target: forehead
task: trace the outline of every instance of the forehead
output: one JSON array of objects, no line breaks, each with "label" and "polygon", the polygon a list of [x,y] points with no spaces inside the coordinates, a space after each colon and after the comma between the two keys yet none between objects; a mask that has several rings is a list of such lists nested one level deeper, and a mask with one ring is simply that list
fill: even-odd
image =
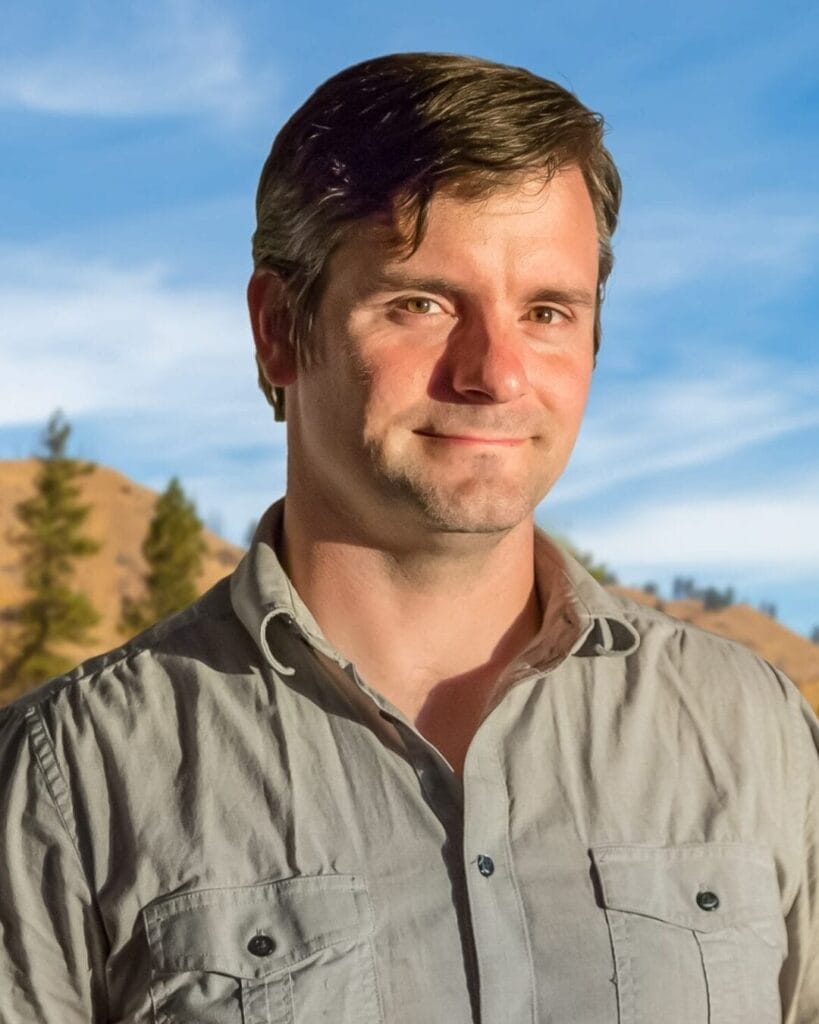
[{"label": "forehead", "polygon": [[456,184],[441,186],[429,200],[421,223],[423,230],[415,234],[419,223],[417,205],[397,203],[391,215],[371,216],[352,225],[328,263],[328,282],[340,275],[348,278],[356,269],[367,276],[385,267],[406,268],[429,263],[446,265],[448,272],[491,257],[521,264],[550,255],[552,260],[587,263],[591,259],[596,273],[598,245],[597,225],[591,198],[581,170],[570,166],[549,177],[531,173],[506,180],[477,194],[474,186]]}]

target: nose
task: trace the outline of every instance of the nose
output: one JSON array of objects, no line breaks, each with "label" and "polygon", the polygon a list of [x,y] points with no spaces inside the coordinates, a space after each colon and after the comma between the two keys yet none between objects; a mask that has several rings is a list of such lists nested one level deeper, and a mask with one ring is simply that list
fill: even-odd
[{"label": "nose", "polygon": [[449,337],[443,363],[449,389],[463,401],[478,404],[502,404],[521,398],[530,390],[525,364],[523,344],[512,332],[484,321],[459,324]]}]

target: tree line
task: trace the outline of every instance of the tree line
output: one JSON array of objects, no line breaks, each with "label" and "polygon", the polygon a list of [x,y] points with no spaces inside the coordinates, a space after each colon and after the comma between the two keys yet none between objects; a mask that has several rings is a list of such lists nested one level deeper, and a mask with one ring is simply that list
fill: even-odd
[{"label": "tree line", "polygon": [[[712,585],[702,586],[698,585],[693,577],[674,576],[671,586],[671,601],[695,600],[701,603],[706,611],[719,611],[732,606],[736,603],[736,593],[733,587],[720,588]],[[658,599],[657,607],[664,609],[665,602],[661,595],[659,585],[652,580],[641,585],[644,591]],[[778,613],[777,604],[768,600],[761,600],[757,606],[758,610],[768,617],[775,620]],[[815,628],[812,639],[819,643],[819,627]]]},{"label": "tree line", "polygon": [[[19,604],[3,611],[5,633],[0,658],[0,693],[18,693],[70,668],[73,663],[60,652],[66,642],[82,644],[93,642],[93,628],[101,618],[88,595],[75,585],[76,563],[96,553],[101,545],[85,532],[92,505],[82,502],[80,480],[94,471],[95,465],[67,455],[71,426],[58,411],[49,420],[42,439],[43,446],[31,496],[15,505],[14,514],[18,525],[8,538],[19,553],[25,595]],[[174,476],[156,502],[141,550],[147,567],[143,596],[122,598],[118,627],[123,636],[130,636],[195,600],[204,550],[203,525],[192,502]]]}]

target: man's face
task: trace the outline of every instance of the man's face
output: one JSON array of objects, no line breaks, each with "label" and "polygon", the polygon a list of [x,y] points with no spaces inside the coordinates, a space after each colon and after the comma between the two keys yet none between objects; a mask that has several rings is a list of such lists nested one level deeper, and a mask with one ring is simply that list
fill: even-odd
[{"label": "man's face", "polygon": [[593,368],[593,336],[598,264],[598,237],[592,205],[580,170],[570,167],[544,184],[541,178],[501,189],[476,202],[443,191],[432,198],[424,241],[408,259],[395,250],[384,224],[363,221],[333,255],[315,326],[317,365],[299,371],[287,394],[291,475],[316,503],[372,521],[419,525],[426,530],[473,533],[505,532],[527,519],[564,470],[579,428]]}]

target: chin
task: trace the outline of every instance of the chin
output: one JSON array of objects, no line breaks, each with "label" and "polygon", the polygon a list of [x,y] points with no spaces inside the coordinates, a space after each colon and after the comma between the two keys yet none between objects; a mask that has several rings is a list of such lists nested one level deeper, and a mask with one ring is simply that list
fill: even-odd
[{"label": "chin", "polygon": [[402,488],[404,500],[409,499],[432,528],[442,532],[486,534],[508,532],[530,517],[537,503],[538,497],[528,488],[506,484],[502,486],[488,486],[482,481],[471,481],[467,484],[452,488],[437,486],[410,486],[407,480],[407,486]]},{"label": "chin", "polygon": [[530,518],[552,482],[551,474],[532,474],[533,466],[505,465],[495,458],[482,460],[479,466],[432,465],[426,460],[402,457],[405,453],[389,452],[374,444],[370,449],[376,489],[397,507],[421,517],[430,529],[442,532],[484,534],[508,532]]}]

